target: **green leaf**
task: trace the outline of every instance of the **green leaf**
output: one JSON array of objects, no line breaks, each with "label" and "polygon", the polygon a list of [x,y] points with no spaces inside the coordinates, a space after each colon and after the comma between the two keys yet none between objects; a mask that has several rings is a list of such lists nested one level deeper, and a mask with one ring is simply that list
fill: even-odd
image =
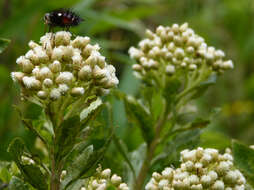
[{"label": "green leaf", "polygon": [[163,93],[163,95],[167,100],[169,102],[171,101],[173,96],[177,93],[178,93],[178,91],[181,86],[181,81],[176,77],[172,77],[174,78],[167,78]]},{"label": "green leaf", "polygon": [[154,137],[154,133],[152,116],[151,115],[147,109],[143,104],[139,102],[133,97],[129,96],[125,96],[124,101],[125,108],[128,120],[133,123],[137,125],[141,130],[143,137],[148,144],[150,144],[151,141]]},{"label": "green leaf", "polygon": [[9,184],[8,189],[9,190],[29,190],[29,189],[28,185],[23,182],[25,181],[23,181],[19,178],[15,176],[13,176]]},{"label": "green leaf", "polygon": [[195,99],[203,95],[208,88],[209,86],[210,88],[210,86],[215,84],[217,79],[217,75],[215,74],[214,74],[210,76],[206,81],[202,82],[196,87],[194,89],[194,91],[193,91],[190,99]]},{"label": "green leaf", "polygon": [[[139,173],[143,163],[144,162],[147,149],[147,147],[146,143],[141,144],[135,151],[129,153],[129,159],[131,162],[131,163],[135,170],[135,173]],[[127,180],[128,184],[134,184],[135,180],[133,177],[132,173],[131,172],[127,172]]]},{"label": "green leaf", "polygon": [[40,116],[42,112],[42,107],[34,103],[27,103],[26,106],[25,113],[23,115],[24,118],[29,119],[35,120],[39,119]]},{"label": "green leaf", "polygon": [[42,173],[39,167],[35,165],[27,165],[23,164],[21,160],[21,156],[23,155],[25,148],[25,146],[23,142],[20,138],[17,138],[13,140],[8,149],[9,152],[12,156],[19,169],[27,182],[31,184],[31,185],[39,190],[47,190],[48,188],[46,175],[45,177],[43,173]]},{"label": "green leaf", "polygon": [[202,128],[207,126],[210,122],[210,120],[201,118],[196,118],[191,124],[191,128],[195,129],[196,128]]},{"label": "green leaf", "polygon": [[201,135],[201,139],[200,146],[206,148],[213,148],[221,150],[225,150],[226,148],[231,146],[231,139],[229,137],[222,133],[214,131],[204,131]]},{"label": "green leaf", "polygon": [[100,98],[97,98],[96,100],[89,105],[89,107],[83,110],[82,111],[80,114],[80,120],[83,121],[86,119],[86,120],[98,110],[103,104]]},{"label": "green leaf", "polygon": [[1,38],[0,39],[0,54],[5,50],[11,41],[9,39]]},{"label": "green leaf", "polygon": [[10,173],[6,167],[5,167],[1,169],[0,172],[0,179],[4,182],[9,182],[11,178],[11,174]]},{"label": "green leaf", "polygon": [[57,127],[56,136],[56,145],[58,145],[58,146],[55,151],[56,151],[56,162],[60,162],[72,149],[77,142],[77,136],[80,132],[80,117],[78,116],[73,116],[75,117],[68,118],[68,119],[63,121],[62,125],[58,128]]},{"label": "green leaf", "polygon": [[69,186],[68,186],[67,190],[81,190],[81,187],[83,187],[85,183],[85,180],[84,179],[80,179],[76,181]]},{"label": "green leaf", "polygon": [[16,163],[20,163],[21,161],[21,157],[23,153],[25,145],[24,145],[23,141],[19,138],[15,138],[10,144],[8,150],[8,151],[12,156],[14,160]]},{"label": "green leaf", "polygon": [[198,114],[195,112],[187,112],[183,113],[177,114],[176,119],[176,123],[182,126],[194,121]]},{"label": "green leaf", "polygon": [[242,172],[247,179],[249,184],[253,186],[254,188],[254,150],[245,145],[240,143],[237,141],[233,140],[232,143],[232,149],[233,153],[234,161],[235,166]]},{"label": "green leaf", "polygon": [[152,116],[155,122],[156,121],[157,121],[159,117],[162,113],[165,106],[165,99],[162,95],[162,90],[154,88],[149,86],[144,86],[146,87],[142,88],[142,91],[144,99],[144,104],[148,106]]},{"label": "green leaf", "polygon": [[98,162],[102,159],[111,139],[111,136],[104,144],[104,146],[96,150],[94,149],[93,145],[91,145],[87,147],[77,155],[77,157],[73,159],[69,166],[67,168],[67,175],[63,181],[62,184],[61,189],[70,189],[70,185],[71,187],[80,177],[85,178],[91,176],[97,166]]},{"label": "green leaf", "polygon": [[47,179],[45,175],[41,172],[40,168],[35,165],[21,165],[20,168],[25,177],[25,180],[29,183],[34,187],[38,189],[39,190],[47,190],[48,188],[47,182],[46,181]]},{"label": "green leaf", "polygon": [[175,167],[178,167],[179,164],[180,152],[181,151],[185,149],[191,149],[196,147],[200,141],[200,129],[194,129],[196,130],[185,131],[175,135],[175,136],[169,139],[168,140],[162,153],[154,157],[152,161],[152,165],[153,169],[155,166],[156,170],[162,170],[163,168],[168,166],[174,164]]},{"label": "green leaf", "polygon": [[106,190],[116,190],[118,189],[114,186],[112,185],[108,185],[110,186],[106,187]]}]

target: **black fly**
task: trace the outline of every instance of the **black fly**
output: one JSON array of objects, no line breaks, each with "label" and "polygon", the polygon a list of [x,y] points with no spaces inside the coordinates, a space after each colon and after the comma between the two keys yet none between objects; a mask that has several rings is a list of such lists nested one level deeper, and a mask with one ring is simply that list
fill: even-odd
[{"label": "black fly", "polygon": [[68,9],[59,9],[45,14],[44,16],[44,20],[45,24],[49,26],[49,30],[50,32],[52,31],[54,27],[60,27],[65,29],[68,31],[70,27],[77,26],[84,20],[78,15],[72,11]]}]

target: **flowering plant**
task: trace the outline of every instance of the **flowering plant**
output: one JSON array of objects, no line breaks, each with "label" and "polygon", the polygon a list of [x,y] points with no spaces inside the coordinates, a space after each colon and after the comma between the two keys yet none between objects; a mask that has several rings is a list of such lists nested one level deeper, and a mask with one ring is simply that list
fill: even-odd
[{"label": "flowering plant", "polygon": [[[107,63],[105,57],[99,53],[99,45],[90,45],[90,37],[73,37],[71,33],[63,31],[55,33],[48,33],[41,37],[39,44],[32,41],[29,42],[30,51],[16,60],[21,71],[11,72],[12,79],[20,85],[22,99],[25,105],[16,107],[23,123],[37,137],[35,147],[40,151],[40,155],[27,148],[25,143],[19,138],[14,139],[8,150],[14,161],[5,171],[10,177],[6,182],[9,189],[34,190],[129,190],[176,190],[181,189],[200,190],[204,189],[221,190],[240,190],[249,188],[242,170],[248,179],[252,177],[238,152],[244,152],[248,155],[254,155],[253,150],[237,142],[233,142],[232,151],[227,148],[226,153],[221,154],[215,149],[198,147],[196,140],[200,137],[201,129],[207,126],[214,114],[201,115],[193,100],[203,95],[208,87],[216,83],[217,76],[234,67],[233,62],[225,59],[224,52],[206,44],[204,38],[196,34],[185,22],[181,25],[175,24],[166,27],[158,26],[155,32],[147,30],[145,39],[140,41],[137,48],[133,47],[129,49],[130,56],[135,62],[132,66],[134,74],[141,82],[141,91],[139,96],[135,97],[116,89],[118,82],[115,67]],[[129,151],[124,142],[113,127],[111,98],[117,98],[124,103],[126,115],[130,124],[139,129],[142,139],[139,146],[133,151]],[[121,168],[123,178],[115,174],[111,175],[113,169],[103,169],[105,165],[114,168]],[[36,107],[38,114],[27,114],[23,109],[31,106]],[[121,161],[115,162],[112,154],[109,160],[106,152],[113,153],[116,157],[121,156]],[[100,114],[106,114],[109,121],[102,120]],[[103,157],[108,164],[102,162]],[[103,96],[110,95],[108,99]]]}]

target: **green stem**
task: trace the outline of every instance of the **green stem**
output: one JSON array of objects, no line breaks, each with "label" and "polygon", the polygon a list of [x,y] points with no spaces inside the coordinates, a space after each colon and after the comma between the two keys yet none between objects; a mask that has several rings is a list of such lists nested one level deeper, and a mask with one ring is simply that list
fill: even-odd
[{"label": "green stem", "polygon": [[49,150],[49,154],[51,163],[51,167],[50,186],[50,190],[60,190],[60,181],[61,167],[59,167],[59,163],[56,160],[56,151],[57,147],[56,142],[57,137],[56,136],[57,132],[56,131],[59,126],[57,126],[57,120],[56,116],[59,116],[56,114],[56,110],[54,110],[54,105],[50,104],[47,106],[46,113],[46,114],[53,126],[54,134],[52,137],[52,142],[50,145]]},{"label": "green stem", "polygon": [[59,190],[60,188],[60,171],[58,169],[55,158],[55,154],[54,147],[52,147],[51,154],[51,173],[50,186],[50,190]]},{"label": "green stem", "polygon": [[166,106],[164,113],[160,118],[155,125],[155,136],[150,145],[148,146],[146,154],[145,159],[141,167],[138,177],[137,177],[134,189],[137,190],[141,190],[143,187],[145,180],[147,176],[148,170],[149,172],[151,162],[154,156],[155,151],[160,140],[160,135],[164,125],[167,120],[168,112],[168,107]]},{"label": "green stem", "polygon": [[113,135],[113,141],[116,146],[121,154],[122,154],[123,157],[131,170],[133,175],[133,178],[136,179],[136,175],[135,170],[130,160],[129,159],[127,154],[122,146],[122,145],[119,139],[116,135]]}]

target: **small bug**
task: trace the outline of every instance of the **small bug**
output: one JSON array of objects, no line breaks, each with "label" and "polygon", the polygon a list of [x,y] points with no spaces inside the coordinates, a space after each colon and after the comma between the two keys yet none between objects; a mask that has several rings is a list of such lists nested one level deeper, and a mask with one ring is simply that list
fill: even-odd
[{"label": "small bug", "polygon": [[52,31],[54,27],[59,27],[64,28],[68,31],[70,27],[77,26],[84,20],[82,18],[72,11],[68,9],[58,9],[45,14],[44,16],[44,20],[45,24],[49,26],[49,31]]}]

